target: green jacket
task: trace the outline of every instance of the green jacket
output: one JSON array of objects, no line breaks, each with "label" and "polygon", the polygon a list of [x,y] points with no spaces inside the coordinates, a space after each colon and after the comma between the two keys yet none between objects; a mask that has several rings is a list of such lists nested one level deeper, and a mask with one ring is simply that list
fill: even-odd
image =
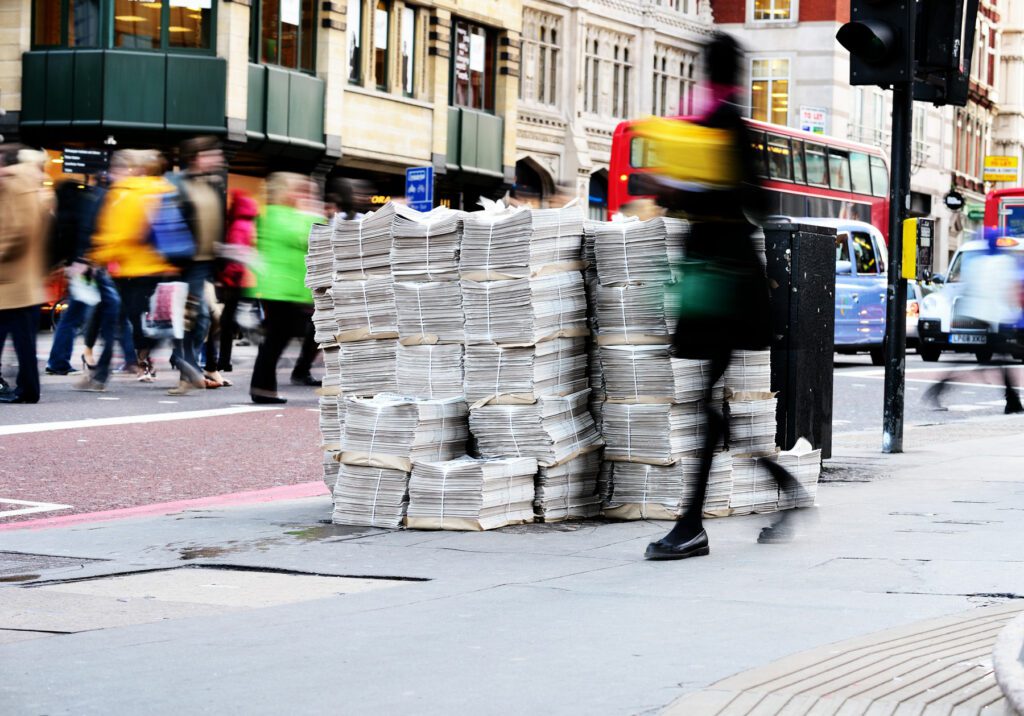
[{"label": "green jacket", "polygon": [[305,258],[307,253],[309,232],[312,225],[323,222],[322,217],[290,207],[279,205],[269,205],[257,220],[256,245],[260,261],[253,267],[257,284],[246,292],[248,296],[269,300],[313,304],[311,291],[304,284],[306,272]]}]

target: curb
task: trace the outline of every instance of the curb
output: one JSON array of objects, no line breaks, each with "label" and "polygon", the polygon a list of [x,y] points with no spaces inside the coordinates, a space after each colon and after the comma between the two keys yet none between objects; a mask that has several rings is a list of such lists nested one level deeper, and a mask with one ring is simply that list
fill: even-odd
[{"label": "curb", "polygon": [[993,650],[993,661],[995,677],[1007,700],[1012,713],[1024,716],[1024,613],[1014,619],[1001,631]]},{"label": "curb", "polygon": [[68,527],[91,523],[131,518],[161,516],[194,509],[241,506],[275,501],[307,498],[331,494],[322,479],[297,484],[161,503],[87,513],[81,513],[0,524],[0,532],[19,530],[33,530],[57,527]]}]

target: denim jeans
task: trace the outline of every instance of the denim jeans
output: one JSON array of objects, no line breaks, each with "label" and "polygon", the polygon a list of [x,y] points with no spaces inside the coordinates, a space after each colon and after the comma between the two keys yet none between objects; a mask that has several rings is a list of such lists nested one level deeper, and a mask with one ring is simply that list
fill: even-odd
[{"label": "denim jeans", "polygon": [[15,349],[18,361],[18,369],[15,393],[26,402],[37,403],[40,396],[40,384],[36,352],[36,337],[39,325],[39,306],[22,307],[24,308],[0,310],[0,335],[10,335]]},{"label": "denim jeans", "polygon": [[[100,337],[103,342],[103,350],[97,362],[92,376],[94,380],[105,384],[109,377],[114,343],[118,335],[119,330],[124,332],[124,327],[121,317],[122,313],[121,309],[122,303],[121,298],[113,281],[103,269],[97,270],[95,276],[101,297],[101,303],[95,308],[98,312]],[[125,351],[127,361],[128,350],[122,337],[122,347]]]},{"label": "denim jeans", "polygon": [[[132,325],[122,310],[115,333],[116,340],[120,343],[124,358],[124,362],[128,365],[134,365],[138,363],[132,335]],[[101,298],[100,309],[106,302],[115,300],[119,306],[124,306],[116,286],[109,274],[104,271],[96,274],[96,280],[100,290]],[[95,310],[86,325],[85,336],[85,344],[91,351],[94,347],[100,334],[101,318],[102,310]]]},{"label": "denim jeans", "polygon": [[182,379],[193,380],[202,376],[199,357],[210,326],[209,306],[205,303],[205,283],[212,278],[212,262],[197,262],[192,264],[183,271],[179,280],[187,283],[190,300],[196,300],[196,316],[191,330],[187,331],[183,341],[175,343],[172,359],[177,367],[182,373]]},{"label": "denim jeans", "polygon": [[80,328],[88,319],[93,308],[94,307],[71,298],[67,309],[63,314],[55,329],[53,340],[46,367],[52,372],[65,373],[71,371],[74,367],[70,361],[72,355],[74,342]]}]

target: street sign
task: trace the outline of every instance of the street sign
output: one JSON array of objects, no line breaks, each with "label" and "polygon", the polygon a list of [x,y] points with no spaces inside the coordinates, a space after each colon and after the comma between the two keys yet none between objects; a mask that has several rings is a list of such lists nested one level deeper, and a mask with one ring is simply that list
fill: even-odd
[{"label": "street sign", "polygon": [[947,209],[954,211],[958,211],[963,208],[965,201],[963,195],[958,192],[950,190],[944,197],[944,203]]},{"label": "street sign", "polygon": [[414,167],[406,169],[406,199],[409,206],[418,211],[429,211],[433,208],[434,188],[434,182],[433,167]]},{"label": "street sign", "polygon": [[989,155],[984,157],[984,169],[983,180],[994,182],[1005,182],[1009,181],[1014,182],[1018,180],[1018,167],[1019,161],[1018,157],[1012,156]]},{"label": "street sign", "polygon": [[91,175],[106,172],[109,166],[109,154],[106,150],[74,148],[64,148],[63,153],[63,173],[86,174]]}]

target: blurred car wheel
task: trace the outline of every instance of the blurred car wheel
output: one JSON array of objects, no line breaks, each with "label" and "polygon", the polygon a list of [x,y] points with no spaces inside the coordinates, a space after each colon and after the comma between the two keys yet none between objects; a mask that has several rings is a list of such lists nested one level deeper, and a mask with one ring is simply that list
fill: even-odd
[{"label": "blurred car wheel", "polygon": [[941,349],[934,347],[919,346],[917,352],[924,362],[939,362],[941,355]]}]

